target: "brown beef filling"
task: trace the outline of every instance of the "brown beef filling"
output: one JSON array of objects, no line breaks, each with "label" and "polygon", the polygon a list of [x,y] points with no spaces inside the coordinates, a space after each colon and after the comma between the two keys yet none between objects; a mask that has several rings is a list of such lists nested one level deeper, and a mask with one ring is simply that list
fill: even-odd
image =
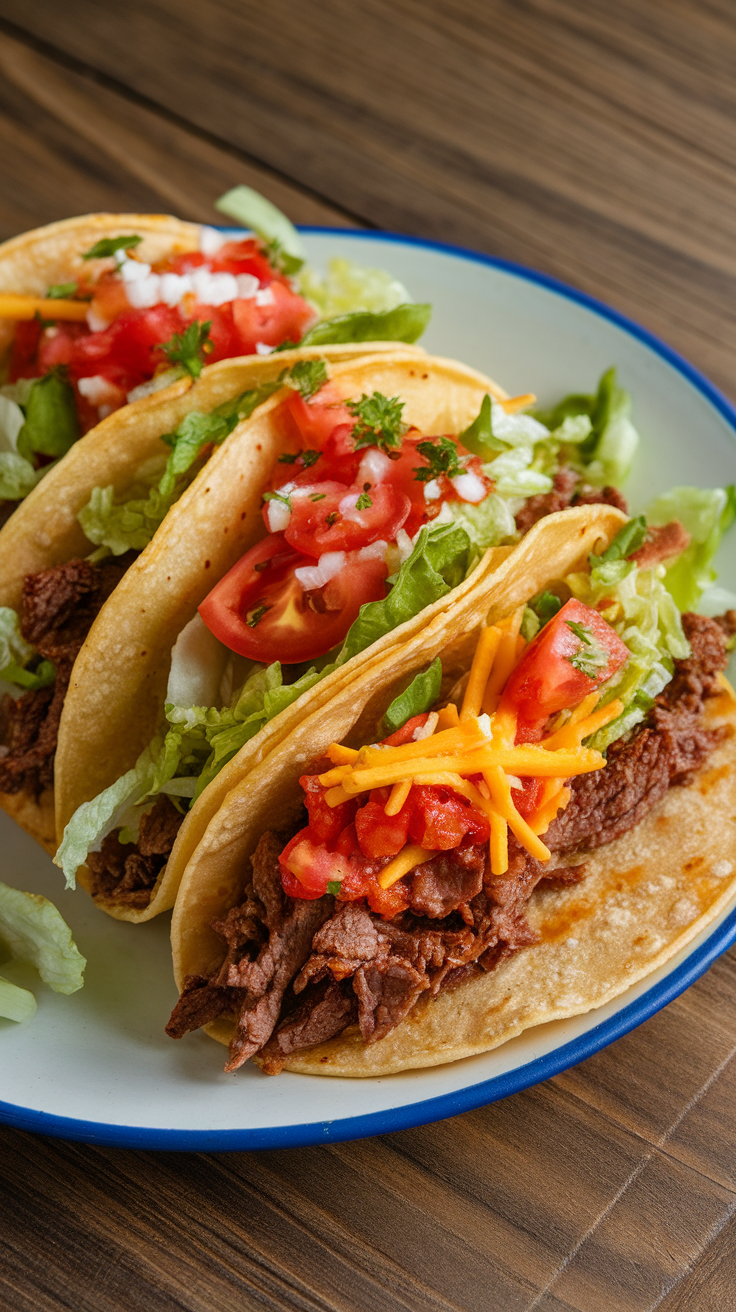
[{"label": "brown beef filling", "polygon": [[154,887],[167,862],[184,817],[167,796],[162,794],[156,800],[151,810],[141,818],[137,842],[122,844],[119,839],[120,829],[116,829],[104,839],[100,852],[91,852],[86,860],[90,874],[90,892],[92,897],[141,910],[148,905]]},{"label": "brown beef filling", "polygon": [[520,533],[525,533],[536,523],[547,515],[561,511],[572,505],[608,504],[628,514],[627,502],[617,488],[610,486],[599,489],[579,485],[579,475],[569,468],[564,466],[553,475],[553,487],[549,492],[536,495],[527,499],[515,518],[516,526]]},{"label": "brown beef filling", "polygon": [[[402,1021],[422,995],[430,996],[498,963],[538,939],[524,914],[533,889],[546,878],[544,866],[529,856],[510,835],[510,865],[504,876],[491,875],[485,845],[468,845],[440,854],[411,873],[411,909],[388,922],[361,903],[340,903],[328,895],[316,901],[289,900],[282,892],[278,859],[285,837],[265,833],[253,857],[253,880],[246,902],[212,925],[228,945],[225,962],[212,976],[189,976],[166,1031],[177,1038],[224,1014],[238,1017],[227,1070],[233,1070],[258,1051],[268,1073],[279,1073],[287,1056],[336,1036],[357,1020],[364,1042],[376,1042]],[[639,823],[672,784],[684,784],[708,757],[720,734],[703,728],[700,717],[705,699],[718,693],[717,673],[727,666],[726,637],[736,632],[736,611],[715,620],[687,613],[682,620],[693,651],[689,659],[677,662],[674,676],[642,726],[610,747],[605,770],[573,779],[571,801],[544,835],[551,852],[562,855],[587,851],[613,841]],[[557,867],[548,878],[571,884],[584,876],[584,865]]]},{"label": "brown beef filling", "polygon": [[83,560],[76,559],[25,578],[19,617],[22,636],[35,647],[41,657],[54,663],[56,673],[53,685],[23,694],[16,700],[6,695],[2,705],[4,755],[0,761],[0,792],[13,794],[27,788],[37,797],[52,784],[59,723],[73,664],[94,620],[129,565],[132,557],[127,556],[95,565]]}]

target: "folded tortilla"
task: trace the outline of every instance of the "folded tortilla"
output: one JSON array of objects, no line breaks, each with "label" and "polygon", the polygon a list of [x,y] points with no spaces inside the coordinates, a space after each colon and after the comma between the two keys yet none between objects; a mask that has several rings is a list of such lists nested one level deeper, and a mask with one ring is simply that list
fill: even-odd
[{"label": "folded tortilla", "polygon": [[[280,391],[237,427],[173,507],[152,542],[134,562],[95,621],[75,665],[61,721],[55,768],[56,824],[58,841],[74,811],[128,771],[161,725],[173,644],[213,586],[244,553],[267,533],[261,513],[262,491],[287,440],[274,415],[284,398]],[[346,398],[376,391],[404,400],[404,419],[427,433],[458,433],[475,418],[486,393],[503,400],[506,394],[489,379],[462,364],[392,347],[389,351],[327,365],[330,378]],[[140,911],[97,898],[98,905],[117,918],[141,922],[172,906],[184,867],[211,819],[242,772],[284,738],[302,717],[327,704],[351,678],[424,624],[427,610],[330,675],[262,729],[214,779],[188,814],[148,907]],[[187,399],[201,386],[209,389],[209,410],[223,397],[223,372],[246,368],[229,361],[211,367],[187,393]],[[159,404],[157,433],[171,429],[182,395],[178,392]],[[451,596],[463,597],[499,557],[493,550]],[[278,371],[289,361],[289,352],[256,363]],[[310,352],[329,360],[332,350]],[[227,389],[228,397],[243,389],[242,385]],[[78,878],[86,887],[90,883],[83,870]],[[502,559],[510,549],[497,549]]]},{"label": "folded tortilla", "polygon": [[[586,879],[572,887],[536,889],[527,907],[528,919],[542,940],[496,968],[434,998],[422,998],[402,1024],[376,1043],[365,1045],[355,1027],[333,1040],[284,1059],[284,1069],[302,1073],[362,1077],[443,1063],[490,1050],[533,1025],[587,1011],[603,1004],[667,961],[716,917],[736,894],[736,701],[724,680],[724,693],[708,705],[704,726],[726,725],[727,734],[688,787],[674,786],[638,827],[588,857]],[[599,506],[570,509],[540,521],[507,557],[490,559],[469,589],[436,603],[413,629],[368,662],[323,706],[295,722],[288,737],[246,770],[211,821],[182,878],[172,923],[174,975],[181,991],[187,975],[210,976],[223,960],[223,942],[210,925],[242,902],[250,879],[250,860],[263,833],[298,823],[303,802],[298,777],[334,741],[357,747],[373,739],[387,705],[427,663],[441,656],[444,694],[469,667],[481,624],[498,622],[554,580],[585,567],[588,554],[608,545],[625,519],[617,510]],[[204,1028],[214,1038],[227,1045],[235,1024],[223,1017]]]}]

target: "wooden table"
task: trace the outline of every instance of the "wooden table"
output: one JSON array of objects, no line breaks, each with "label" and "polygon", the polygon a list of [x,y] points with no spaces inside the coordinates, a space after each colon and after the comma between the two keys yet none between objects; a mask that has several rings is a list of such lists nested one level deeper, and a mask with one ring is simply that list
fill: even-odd
[{"label": "wooden table", "polygon": [[[256,186],[299,221],[386,227],[466,244],[542,268],[609,301],[662,335],[735,396],[736,310],[736,14],[727,0],[485,0],[301,0],[177,0],[63,0],[0,0],[0,237],[88,209],[171,210],[186,218],[217,221],[210,200],[238,181]],[[542,1086],[454,1120],[363,1142],[263,1154],[182,1155],[106,1150],[2,1131],[0,1307],[13,1312],[263,1308],[625,1312],[692,1312],[735,1307],[736,1096],[736,957],[730,952],[688,993],[615,1046]]]}]

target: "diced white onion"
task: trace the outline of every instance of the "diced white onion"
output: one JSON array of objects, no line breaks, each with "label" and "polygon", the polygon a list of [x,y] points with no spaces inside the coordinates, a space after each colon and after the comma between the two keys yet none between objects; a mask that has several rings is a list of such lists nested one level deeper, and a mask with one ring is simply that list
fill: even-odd
[{"label": "diced white onion", "polygon": [[160,303],[161,297],[160,289],[161,285],[161,276],[150,272],[145,278],[126,283],[126,292],[127,298],[132,307],[138,309],[152,308],[156,304]]},{"label": "diced white onion", "polygon": [[128,284],[141,281],[151,274],[151,265],[144,262],[133,259],[125,258],[119,265],[119,272],[124,282]]},{"label": "diced white onion", "polygon": [[85,316],[88,326],[92,332],[101,332],[107,329],[110,323],[94,310],[90,307]]},{"label": "diced white onion", "polygon": [[201,253],[208,257],[214,256],[222,246],[232,239],[232,238],[207,225],[200,226],[199,243]]},{"label": "diced white onion", "polygon": [[403,528],[398,531],[396,539],[396,544],[400,557],[400,563],[403,563],[411,555],[413,548],[413,543],[411,538]]},{"label": "diced white onion", "polygon": [[160,293],[162,302],[170,306],[176,306],[181,300],[185,294],[192,291],[191,279],[185,274],[166,273],[160,276]]},{"label": "diced white onion", "polygon": [[269,532],[276,533],[282,532],[288,527],[291,516],[291,511],[290,506],[283,501],[276,499],[267,502],[267,508],[266,517],[268,521]]},{"label": "diced white onion", "polygon": [[486,713],[485,713],[477,717],[478,727],[483,735],[487,738],[491,738],[491,725],[490,716]]},{"label": "diced white onion", "polygon": [[355,481],[362,486],[366,481],[374,485],[379,485],[387,479],[393,463],[386,454],[377,448],[373,447],[367,449],[361,461]]},{"label": "diced white onion", "polygon": [[240,286],[241,280],[250,279],[254,285],[253,291],[248,292],[244,291],[240,294],[247,298],[255,296],[256,305],[260,307],[274,304],[275,299],[271,286],[260,288],[258,281],[253,275],[239,275],[238,280]]},{"label": "diced white onion", "polygon": [[118,403],[121,398],[120,390],[106,378],[100,375],[79,378],[77,386],[80,394],[94,406],[98,407]]},{"label": "diced white onion", "polygon": [[346,552],[327,552],[322,555],[315,566],[305,566],[295,570],[295,576],[305,591],[310,591],[322,587],[327,583],[344,567],[346,559]]},{"label": "diced white onion", "polygon": [[380,539],[360,549],[356,554],[357,560],[361,561],[373,559],[378,559],[385,562],[388,547],[388,543],[384,540]]},{"label": "diced white onion", "polygon": [[460,499],[472,504],[476,504],[485,499],[486,493],[486,488],[481,478],[471,470],[450,479]]},{"label": "diced white onion", "polygon": [[434,501],[440,498],[441,494],[441,489],[438,481],[433,479],[425,483],[424,488],[424,493],[425,501]]},{"label": "diced white onion", "polygon": [[197,298],[201,304],[216,306],[229,302],[237,298],[239,294],[237,281],[233,274],[225,272],[213,272],[208,269],[200,267],[194,270],[191,276],[192,285]]},{"label": "diced white onion", "polygon": [[271,354],[275,350],[275,346],[260,342],[256,342],[255,346],[257,355],[262,356],[266,356]]},{"label": "diced white onion", "polygon": [[417,727],[414,731],[412,736],[414,741],[420,741],[433,735],[439,718],[437,712],[431,712],[425,724]]}]

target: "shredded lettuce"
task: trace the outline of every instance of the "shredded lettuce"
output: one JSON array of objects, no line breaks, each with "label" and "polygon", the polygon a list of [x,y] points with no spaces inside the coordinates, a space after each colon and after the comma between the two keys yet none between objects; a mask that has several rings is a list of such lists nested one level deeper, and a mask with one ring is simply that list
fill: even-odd
[{"label": "shredded lettuce", "polygon": [[676,519],[681,522],[691,538],[690,545],[666,571],[665,584],[682,611],[694,609],[700,603],[702,594],[711,588],[717,578],[712,564],[723,534],[732,524],[736,515],[736,484],[725,488],[703,489],[692,487],[676,487],[656,498],[647,509],[647,520],[654,525],[662,525]]},{"label": "shredded lettuce", "polygon": [[22,638],[18,614],[12,608],[0,607],[0,692],[16,697],[25,691],[44,687],[52,683],[55,677],[55,668],[51,661],[45,660],[35,663],[33,669],[25,668],[33,662],[36,655],[35,649]]},{"label": "shredded lettuce", "polygon": [[439,697],[442,678],[442,663],[438,656],[427,669],[416,674],[408,687],[391,702],[384,716],[384,725],[387,733],[391,734],[399,729],[411,718],[430,710]]},{"label": "shredded lettuce", "polygon": [[81,988],[86,961],[75,945],[69,928],[55,906],[44,897],[14,889],[0,882],[0,939],[13,958],[28,962],[35,966],[44,982],[57,992],[69,995]]},{"label": "shredded lettuce", "polygon": [[215,202],[215,208],[255,234],[268,244],[275,243],[294,260],[301,262],[305,259],[305,250],[299,233],[287,217],[271,202],[255,190],[245,185],[240,185],[231,189]]},{"label": "shredded lettuce", "polygon": [[[431,306],[427,304],[410,304],[400,305],[384,312],[378,312],[359,310],[319,322],[304,335],[299,345],[321,345],[371,341],[400,341],[411,343],[417,340],[425,329],[431,316]],[[289,349],[294,343],[285,343],[281,349]]]},{"label": "shredded lettuce", "polygon": [[17,1022],[23,1022],[32,1018],[38,1008],[34,995],[28,990],[14,984],[0,976],[0,1017]]},{"label": "shredded lettuce", "polygon": [[481,503],[473,504],[458,501],[445,503],[453,522],[463,529],[468,536],[477,557],[490,547],[505,543],[513,543],[518,537],[511,502],[495,492],[491,492]]},{"label": "shredded lettuce", "polygon": [[392,310],[401,305],[410,302],[411,298],[405,286],[388,272],[381,269],[361,266],[345,258],[336,257],[329,261],[327,274],[322,277],[314,270],[306,266],[299,278],[299,289],[302,295],[311,301],[319,312],[320,318],[325,319],[358,311],[381,313]]},{"label": "shredded lettuce", "polygon": [[4,451],[0,453],[0,500],[14,501],[23,499],[36,485],[47,471],[49,466],[36,471],[32,463],[16,453]]},{"label": "shredded lettuce", "polygon": [[24,412],[16,399],[6,394],[12,389],[10,387],[0,389],[0,451],[17,453],[17,438],[25,422]]},{"label": "shredded lettuce", "polygon": [[35,454],[56,458],[62,457],[80,437],[80,431],[72,385],[61,367],[56,367],[40,378],[34,380],[24,402],[25,421],[17,437],[17,453],[30,462]]},{"label": "shredded lettuce", "polygon": [[[583,472],[587,480],[594,485],[620,484],[628,473],[639,442],[638,434],[630,420],[631,396],[618,382],[615,368],[610,368],[601,376],[596,394],[570,394],[549,411],[536,410],[536,417],[563,443],[573,444],[577,451],[569,453],[569,463]],[[587,420],[590,426],[586,436],[582,421]],[[575,420],[575,428],[569,423]]]}]

